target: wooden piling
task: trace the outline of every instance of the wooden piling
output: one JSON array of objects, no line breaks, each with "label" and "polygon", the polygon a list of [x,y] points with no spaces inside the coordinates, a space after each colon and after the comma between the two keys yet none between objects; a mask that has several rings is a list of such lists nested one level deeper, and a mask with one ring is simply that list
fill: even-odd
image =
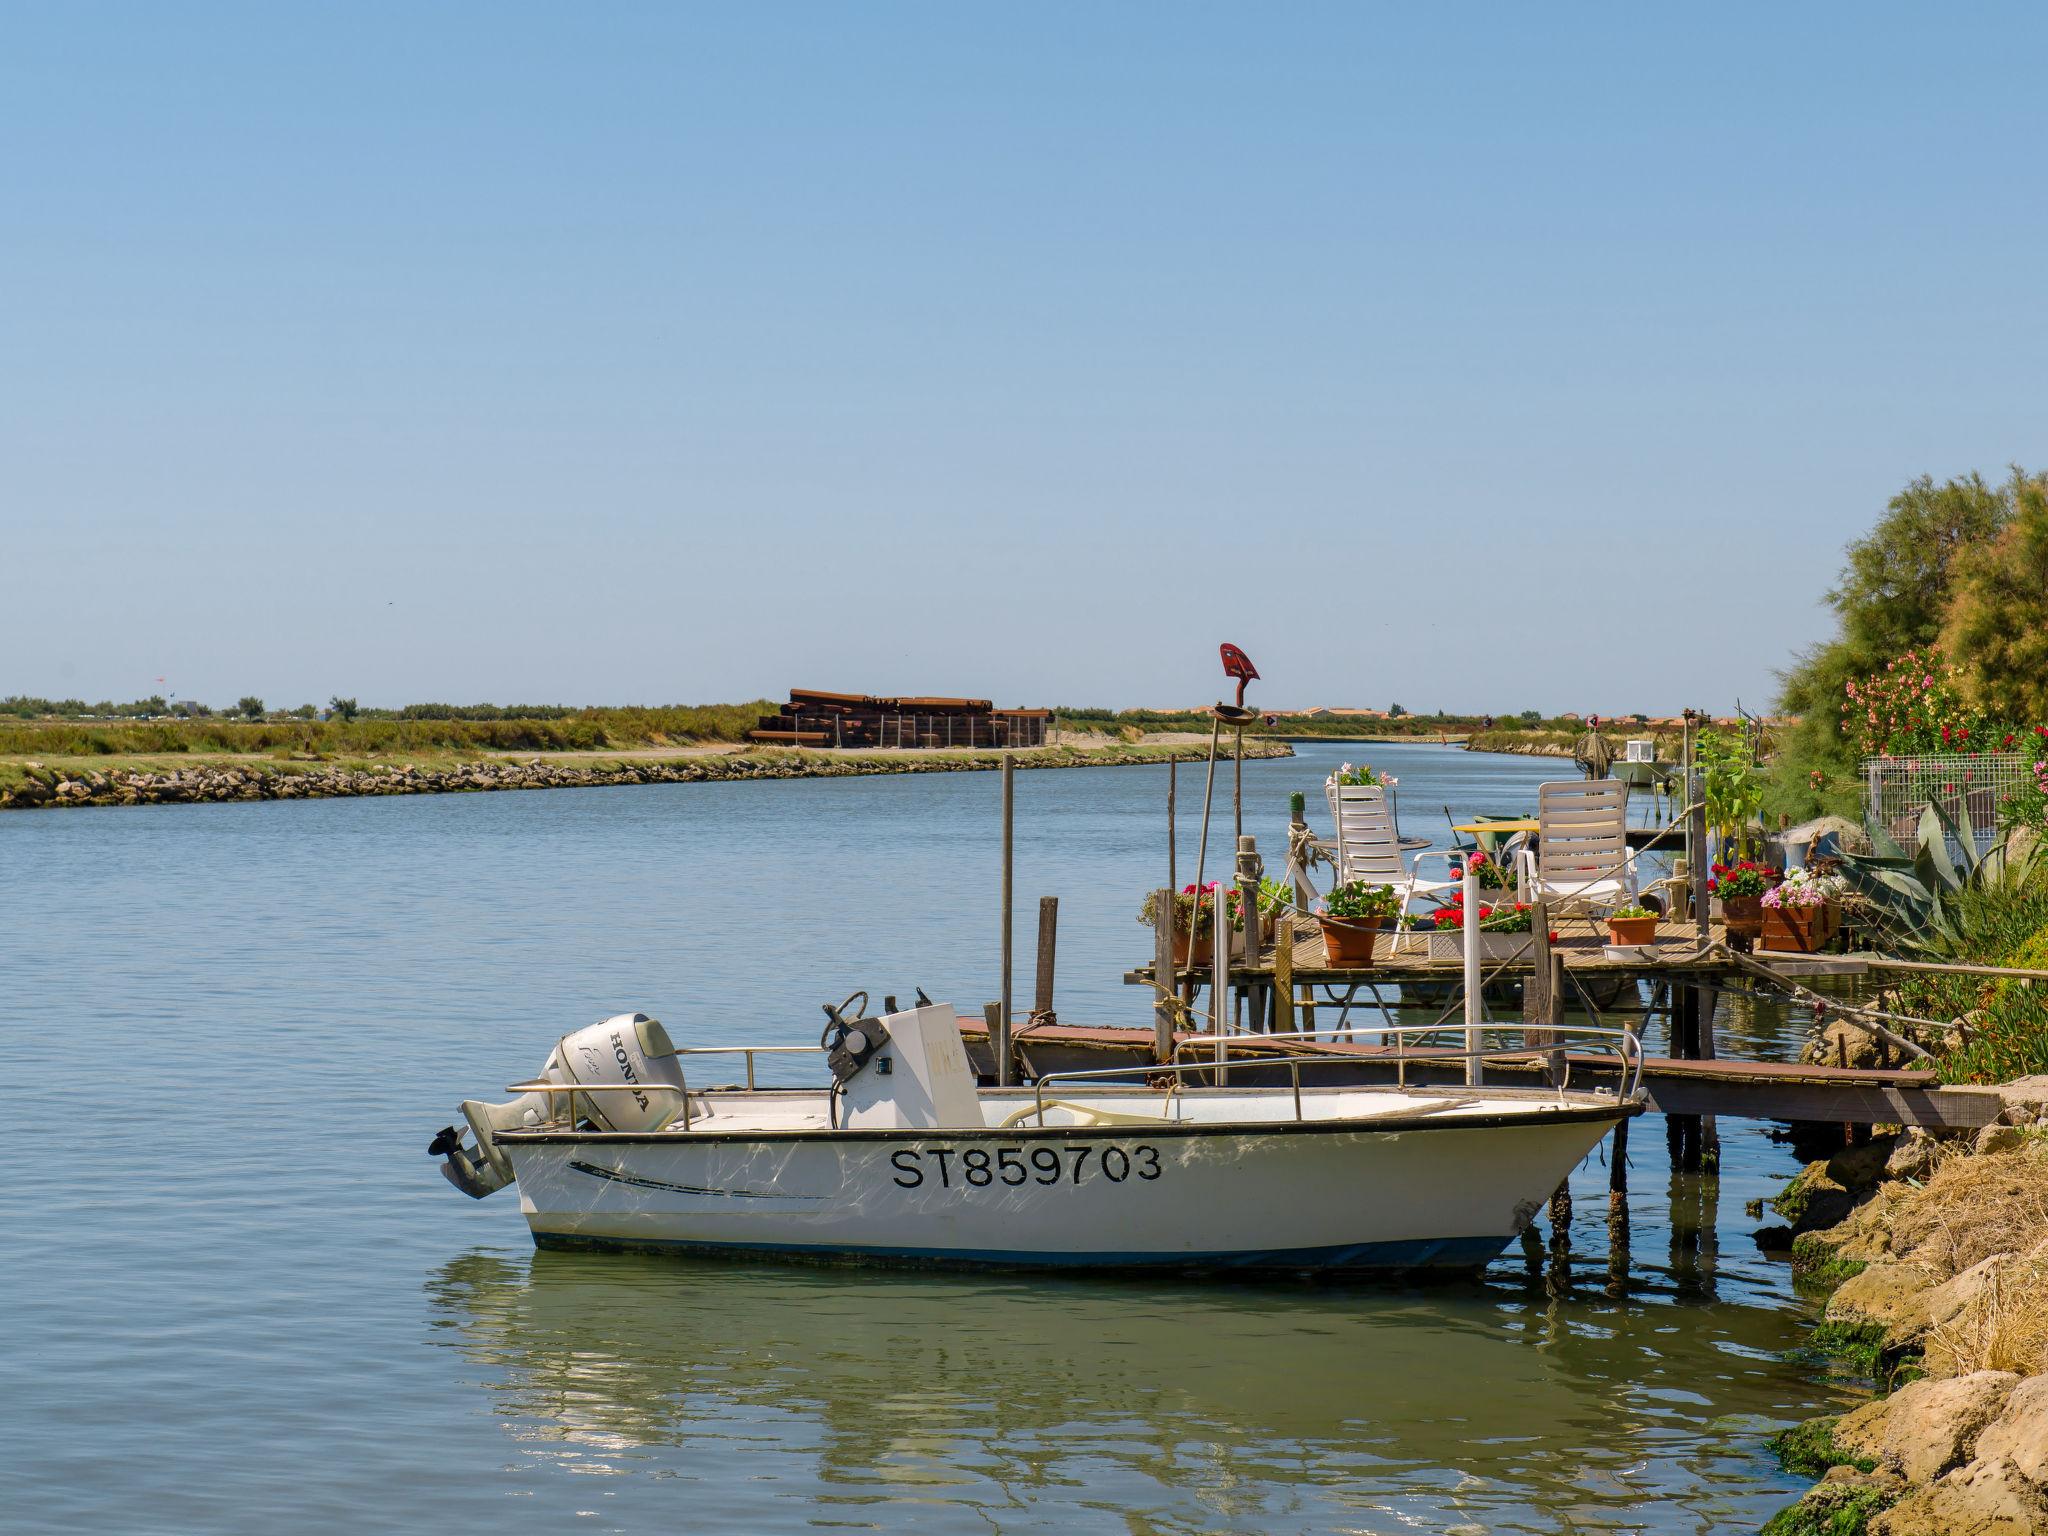
[{"label": "wooden piling", "polygon": [[1012,1079],[1010,1030],[1013,1002],[1012,931],[1013,927],[1014,813],[1015,757],[1006,751],[1002,759],[1001,977],[1000,1017],[991,1031],[991,1039],[997,1058],[998,1086],[1010,1086]]},{"label": "wooden piling", "polygon": [[984,1007],[984,1021],[995,1059],[998,1083],[1007,1085],[1010,1079],[1010,1053],[1008,1029],[1004,1026],[1004,1007],[999,1001],[986,1003]]},{"label": "wooden piling", "polygon": [[1167,792],[1167,841],[1168,889],[1178,890],[1176,863],[1177,834],[1176,829],[1177,766],[1176,759],[1168,758],[1169,773]]},{"label": "wooden piling", "polygon": [[1054,992],[1058,897],[1048,896],[1040,899],[1037,940],[1036,971],[1033,1014],[1034,1020],[1049,1023],[1057,1022],[1054,1007]]},{"label": "wooden piling", "polygon": [[1178,982],[1174,964],[1174,890],[1170,887],[1155,891],[1154,951],[1155,1015],[1154,1059],[1156,1064],[1164,1065],[1171,1060]]},{"label": "wooden piling", "polygon": [[1293,950],[1294,928],[1291,914],[1284,910],[1277,915],[1274,954],[1274,1030],[1283,1034],[1295,1032],[1295,1019],[1293,988]]}]

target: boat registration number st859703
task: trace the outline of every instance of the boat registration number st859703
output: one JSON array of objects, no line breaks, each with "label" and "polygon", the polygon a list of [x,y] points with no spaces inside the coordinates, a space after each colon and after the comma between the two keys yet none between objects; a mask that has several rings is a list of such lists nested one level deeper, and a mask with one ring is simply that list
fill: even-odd
[{"label": "boat registration number st859703", "polygon": [[1119,1184],[1131,1179],[1149,1181],[1161,1178],[1162,1166],[1156,1146],[1114,1143],[1106,1146],[1075,1144],[1021,1146],[915,1147],[894,1150],[890,1157],[895,1185],[912,1190],[932,1183],[942,1188],[987,1189],[1036,1185],[1079,1184],[1103,1180]]}]

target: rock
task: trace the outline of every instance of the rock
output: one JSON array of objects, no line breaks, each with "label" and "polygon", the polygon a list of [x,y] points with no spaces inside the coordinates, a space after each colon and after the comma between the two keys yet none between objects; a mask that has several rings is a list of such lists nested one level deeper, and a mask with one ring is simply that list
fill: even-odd
[{"label": "rock", "polygon": [[1994,1254],[1934,1287],[1923,1299],[1927,1326],[1937,1327],[1953,1321],[1981,1297],[1996,1286],[1999,1274],[2012,1260],[2011,1254]]},{"label": "rock", "polygon": [[1979,1155],[1987,1155],[2016,1149],[2023,1144],[2024,1134],[2018,1127],[2004,1124],[1994,1124],[1983,1127],[1978,1133],[1973,1144],[1973,1151]]},{"label": "rock", "polygon": [[1975,1450],[1979,1460],[2008,1459],[2022,1474],[2035,1483],[2048,1488],[2048,1373],[2027,1378],[2015,1389],[1998,1417],[1980,1434]]},{"label": "rock", "polygon": [[2001,1413],[2020,1378],[2010,1372],[1983,1371],[1944,1380],[1921,1379],[1908,1384],[1893,1395],[1882,1448],[1882,1459],[1913,1483],[1926,1483],[1969,1459],[1979,1433]]},{"label": "rock", "polygon": [[1897,1143],[1896,1138],[1875,1138],[1870,1141],[1843,1149],[1827,1161],[1827,1172],[1834,1181],[1846,1189],[1858,1191],[1873,1187],[1884,1177],[1890,1156]]},{"label": "rock", "polygon": [[1927,1296],[1941,1280],[1939,1274],[1915,1264],[1895,1262],[1873,1262],[1843,1281],[1827,1302],[1825,1317],[1832,1323],[1873,1323],[1890,1335],[1905,1324],[1921,1330],[1925,1327]]},{"label": "rock", "polygon": [[1835,1421],[1830,1433],[1833,1446],[1840,1453],[1861,1462],[1876,1463],[1882,1456],[1893,1398],[1881,1396]]},{"label": "rock", "polygon": [[1827,1163],[1817,1161],[1807,1165],[1771,1203],[1773,1209],[1792,1223],[1796,1233],[1834,1227],[1850,1214],[1858,1203],[1856,1197],[1829,1174]]},{"label": "rock", "polygon": [[2032,1110],[2032,1123],[2037,1123],[2048,1117],[2048,1075],[2038,1074],[2020,1078],[1998,1086],[1996,1091],[2010,1110],[2022,1108]]},{"label": "rock", "polygon": [[1809,1063],[1827,1066],[1844,1066],[1854,1068],[1877,1068],[1885,1064],[1880,1044],[1870,1033],[1842,1019],[1831,1019],[1817,1039],[1808,1046],[1805,1056]]},{"label": "rock", "polygon": [[91,791],[87,785],[79,781],[66,779],[57,784],[55,794],[61,800],[83,800],[90,797]]},{"label": "rock", "polygon": [[1911,1180],[1924,1183],[1940,1159],[1940,1143],[1917,1128],[1898,1140],[1887,1159],[1885,1167],[1886,1178],[1894,1180]]},{"label": "rock", "polygon": [[1878,1474],[1865,1474],[1839,1467],[1811,1489],[1794,1505],[1779,1513],[1763,1529],[1763,1536],[1811,1536],[1815,1533],[1855,1532],[1875,1528],[1864,1523],[1873,1512],[1885,1510],[1897,1493],[1897,1480]]},{"label": "rock", "polygon": [[2048,1496],[2018,1471],[2010,1458],[1984,1459],[1946,1475],[1929,1487],[1915,1490],[1868,1524],[1869,1536],[2035,1536],[2048,1530]]}]

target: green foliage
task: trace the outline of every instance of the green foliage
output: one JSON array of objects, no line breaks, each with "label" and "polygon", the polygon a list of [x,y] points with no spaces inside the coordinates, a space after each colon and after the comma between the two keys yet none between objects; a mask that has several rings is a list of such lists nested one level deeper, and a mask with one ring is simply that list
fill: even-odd
[{"label": "green foliage", "polygon": [[345,722],[353,722],[360,711],[355,698],[335,696],[330,698],[329,709],[333,715]]},{"label": "green foliage", "polygon": [[1752,825],[1763,809],[1763,774],[1757,765],[1758,748],[1755,739],[1746,731],[1740,735],[1709,728],[1701,732],[1696,745],[1696,757],[1702,772],[1708,822],[1724,852],[1738,849],[1746,854],[1752,839]]},{"label": "green foliage", "polygon": [[[1862,904],[1862,913],[1888,946],[1934,958],[1980,960],[1987,948],[1997,947],[1997,929],[2015,920],[2014,903],[2021,904],[2017,920],[2033,928],[2024,915],[2040,883],[2039,841],[2027,834],[2011,834],[1980,857],[1973,838],[1937,800],[1924,809],[1917,828],[1916,846],[1909,854],[1880,830],[1873,830],[1871,855],[1843,854],[1840,872]],[[1960,862],[1949,852],[1952,844],[1961,852]]]},{"label": "green foliage", "polygon": [[1391,886],[1355,880],[1335,885],[1324,900],[1324,913],[1335,918],[1360,919],[1374,917],[1391,918],[1399,911],[1400,898]]},{"label": "green foliage", "polygon": [[245,717],[252,720],[262,719],[266,712],[264,702],[261,698],[251,695],[242,697],[237,703],[236,710]]},{"label": "green foliage", "polygon": [[1860,815],[1857,753],[1842,732],[1841,706],[1847,684],[1881,670],[1887,661],[1936,641],[1941,633],[1964,551],[1997,537],[2012,517],[2012,488],[1994,489],[1974,474],[1937,485],[1924,475],[1892,499],[1873,531],[1850,545],[1838,584],[1827,596],[1839,620],[1836,638],[1801,655],[1784,678],[1781,707],[1800,721],[1780,745],[1765,798],[1765,811],[1801,819],[1816,814]]},{"label": "green foliage", "polygon": [[1956,581],[1942,630],[1945,645],[1963,671],[1972,702],[1985,713],[2010,721],[2048,721],[2048,478],[2026,475],[2016,467],[2002,493],[2010,513],[2002,532],[1964,549],[1958,562]]},{"label": "green foliage", "polygon": [[439,752],[534,751],[586,751],[740,740],[769,707],[758,701],[746,704],[585,709],[563,719],[396,719],[359,709],[354,714],[319,722],[311,705],[300,708],[297,720],[254,723],[225,719],[114,722],[50,720],[16,721],[0,716],[0,755],[45,756],[130,756],[198,752],[229,754],[305,753],[326,756],[363,756]]}]

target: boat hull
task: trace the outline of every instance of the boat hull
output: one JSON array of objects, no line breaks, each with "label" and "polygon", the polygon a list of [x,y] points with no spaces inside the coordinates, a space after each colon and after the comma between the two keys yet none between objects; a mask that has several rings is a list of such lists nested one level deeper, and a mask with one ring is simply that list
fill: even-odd
[{"label": "boat hull", "polygon": [[651,1249],[881,1263],[1028,1268],[1337,1271],[1477,1270],[1492,1260],[1611,1125],[1633,1109],[1620,1105],[1383,1129],[1310,1122],[1259,1127],[1110,1127],[773,1135],[617,1135],[538,1132],[507,1141],[524,1211],[539,1246]]}]

